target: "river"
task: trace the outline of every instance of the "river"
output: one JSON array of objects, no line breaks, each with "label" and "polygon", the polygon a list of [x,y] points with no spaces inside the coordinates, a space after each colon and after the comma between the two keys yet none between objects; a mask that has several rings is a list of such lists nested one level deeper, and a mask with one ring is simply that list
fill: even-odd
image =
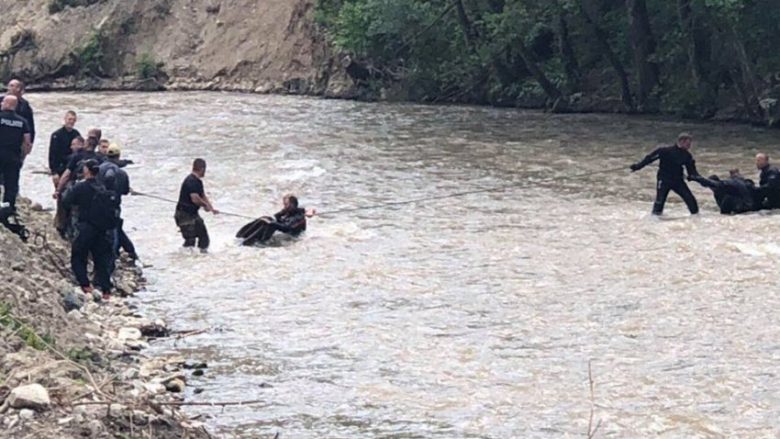
[{"label": "river", "polygon": [[[778,437],[780,433],[780,311],[778,221],[777,215],[719,216],[710,192],[692,183],[704,213],[692,218],[673,194],[664,221],[649,216],[654,190],[654,166],[632,175],[626,169],[657,144],[668,143],[682,130],[695,134],[694,153],[702,174],[723,173],[736,166],[755,178],[753,155],[761,149],[780,156],[779,133],[744,126],[686,123],[611,115],[558,115],[488,108],[374,104],[289,97],[214,93],[49,93],[28,96],[36,111],[40,139],[23,175],[22,194],[51,206],[49,180],[31,172],[45,167],[48,135],[59,126],[66,109],[79,111],[78,129],[101,126],[105,136],[122,144],[125,157],[139,162],[129,169],[133,188],[174,199],[194,157],[207,158],[206,189],[219,209],[257,217],[277,211],[284,193],[297,193],[304,206],[330,210],[512,184],[515,189],[312,219],[305,236],[259,248],[238,248],[232,235],[245,221],[236,217],[204,215],[214,243],[208,256],[184,251],[172,218],[173,205],[136,196],[125,200],[126,229],[139,248],[150,284],[139,300],[144,313],[164,318],[176,329],[214,328],[207,333],[155,346],[157,352],[174,351],[210,363],[206,375],[189,381],[188,396],[192,401],[262,400],[255,406],[198,409],[214,432],[232,438],[362,438],[540,438],[587,437],[591,404],[587,363],[592,360],[594,421],[601,421],[598,437],[621,438]],[[570,177],[625,166],[626,170]]]}]

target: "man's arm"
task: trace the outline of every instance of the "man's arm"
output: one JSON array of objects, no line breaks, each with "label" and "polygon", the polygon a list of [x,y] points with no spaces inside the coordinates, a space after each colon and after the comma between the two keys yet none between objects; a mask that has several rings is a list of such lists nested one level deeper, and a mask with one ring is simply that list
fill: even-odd
[{"label": "man's arm", "polygon": [[637,171],[643,168],[653,162],[659,159],[659,156],[661,148],[657,148],[657,149],[647,155],[644,159],[637,163],[630,166],[630,168],[632,171]]},{"label": "man's arm", "polygon": [[22,158],[23,160],[31,153],[32,149],[32,141],[31,134],[27,133],[23,135],[23,145]]},{"label": "man's arm", "polygon": [[718,181],[706,178],[699,175],[689,175],[688,180],[695,181],[705,187],[713,189],[720,188],[724,186],[724,181]]},{"label": "man's arm", "polygon": [[35,127],[33,109],[31,105],[30,105],[28,100],[28,104],[27,106],[29,110],[29,120],[28,120],[31,139],[30,141],[31,145],[34,141],[36,132]]},{"label": "man's arm", "polygon": [[690,177],[695,177],[699,176],[699,174],[696,168],[695,161],[692,157],[688,162],[686,162],[685,166],[687,174]]},{"label": "man's arm", "polygon": [[57,161],[58,157],[57,144],[57,134],[53,133],[51,136],[50,141],[48,158],[49,168],[52,176],[57,175]]},{"label": "man's arm", "polygon": [[211,212],[216,214],[220,212],[214,208],[211,203],[207,196],[202,197],[197,193],[191,193],[190,195],[191,201],[195,204],[204,208],[207,212]]},{"label": "man's arm", "polygon": [[59,180],[54,196],[54,198],[58,198],[59,194],[60,195],[70,179],[71,173],[70,169],[66,169]]}]

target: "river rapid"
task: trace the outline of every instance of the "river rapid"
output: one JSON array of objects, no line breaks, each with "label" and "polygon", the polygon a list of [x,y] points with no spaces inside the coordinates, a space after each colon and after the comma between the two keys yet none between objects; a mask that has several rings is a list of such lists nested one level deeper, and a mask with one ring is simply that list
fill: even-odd
[{"label": "river rapid", "polygon": [[[654,192],[655,166],[631,175],[626,168],[660,143],[670,143],[683,129],[695,135],[694,154],[703,176],[737,167],[756,179],[753,157],[760,149],[780,157],[779,133],[743,126],[683,123],[612,115],[560,115],[486,108],[375,104],[287,97],[215,93],[53,93],[28,95],[37,114],[38,140],[22,176],[22,194],[51,207],[51,182],[31,172],[45,168],[49,134],[60,126],[65,110],[78,110],[80,132],[100,125],[104,136],[123,145],[124,157],[138,162],[128,169],[134,189],[175,199],[195,156],[208,160],[205,188],[219,209],[253,217],[278,211],[284,193],[296,193],[304,206],[329,210],[513,184],[514,189],[312,219],[305,235],[297,240],[276,239],[264,248],[240,248],[232,237],[245,220],[204,214],[213,242],[208,256],[182,250],[171,204],[143,197],[128,197],[123,204],[127,231],[138,247],[151,284],[139,299],[144,314],[165,318],[175,329],[214,328],[208,333],[154,345],[157,352],[177,351],[210,364],[205,376],[189,381],[188,396],[191,401],[262,400],[257,406],[194,409],[220,437],[345,438],[541,438],[586,437],[591,407],[587,365],[592,359],[594,422],[601,420],[598,437],[621,438],[654,437],[683,438],[737,437],[764,438],[780,437],[780,291],[778,284],[780,215],[718,216],[710,191],[691,183],[704,212],[692,218],[675,195],[670,195],[665,221],[649,217]],[[626,170],[572,177],[623,166]]]}]

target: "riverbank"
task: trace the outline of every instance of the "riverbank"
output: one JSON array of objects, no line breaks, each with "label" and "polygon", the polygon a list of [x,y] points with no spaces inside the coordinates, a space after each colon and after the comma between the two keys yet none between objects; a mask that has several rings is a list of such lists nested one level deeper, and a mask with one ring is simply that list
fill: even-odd
[{"label": "riverbank", "polygon": [[0,267],[5,281],[0,289],[0,423],[8,438],[75,438],[92,437],[173,438],[187,437],[197,439],[211,437],[202,425],[180,412],[188,376],[206,365],[178,358],[151,358],[142,353],[152,339],[170,335],[164,322],[145,320],[126,299],[144,287],[145,281],[142,270],[128,261],[123,261],[115,274],[117,293],[110,301],[99,303],[81,293],[70,280],[69,249],[51,225],[51,214],[25,200],[20,200],[20,218],[33,235],[24,243],[4,227],[0,227]]}]

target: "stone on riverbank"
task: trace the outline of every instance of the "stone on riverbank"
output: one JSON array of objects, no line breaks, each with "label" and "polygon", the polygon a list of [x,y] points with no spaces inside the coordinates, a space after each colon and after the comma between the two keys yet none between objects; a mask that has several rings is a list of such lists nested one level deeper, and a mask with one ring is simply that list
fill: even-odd
[{"label": "stone on riverbank", "polygon": [[22,408],[38,410],[44,410],[48,408],[51,403],[48,392],[44,387],[36,383],[27,385],[20,386],[13,389],[8,397],[8,402],[11,408]]}]

